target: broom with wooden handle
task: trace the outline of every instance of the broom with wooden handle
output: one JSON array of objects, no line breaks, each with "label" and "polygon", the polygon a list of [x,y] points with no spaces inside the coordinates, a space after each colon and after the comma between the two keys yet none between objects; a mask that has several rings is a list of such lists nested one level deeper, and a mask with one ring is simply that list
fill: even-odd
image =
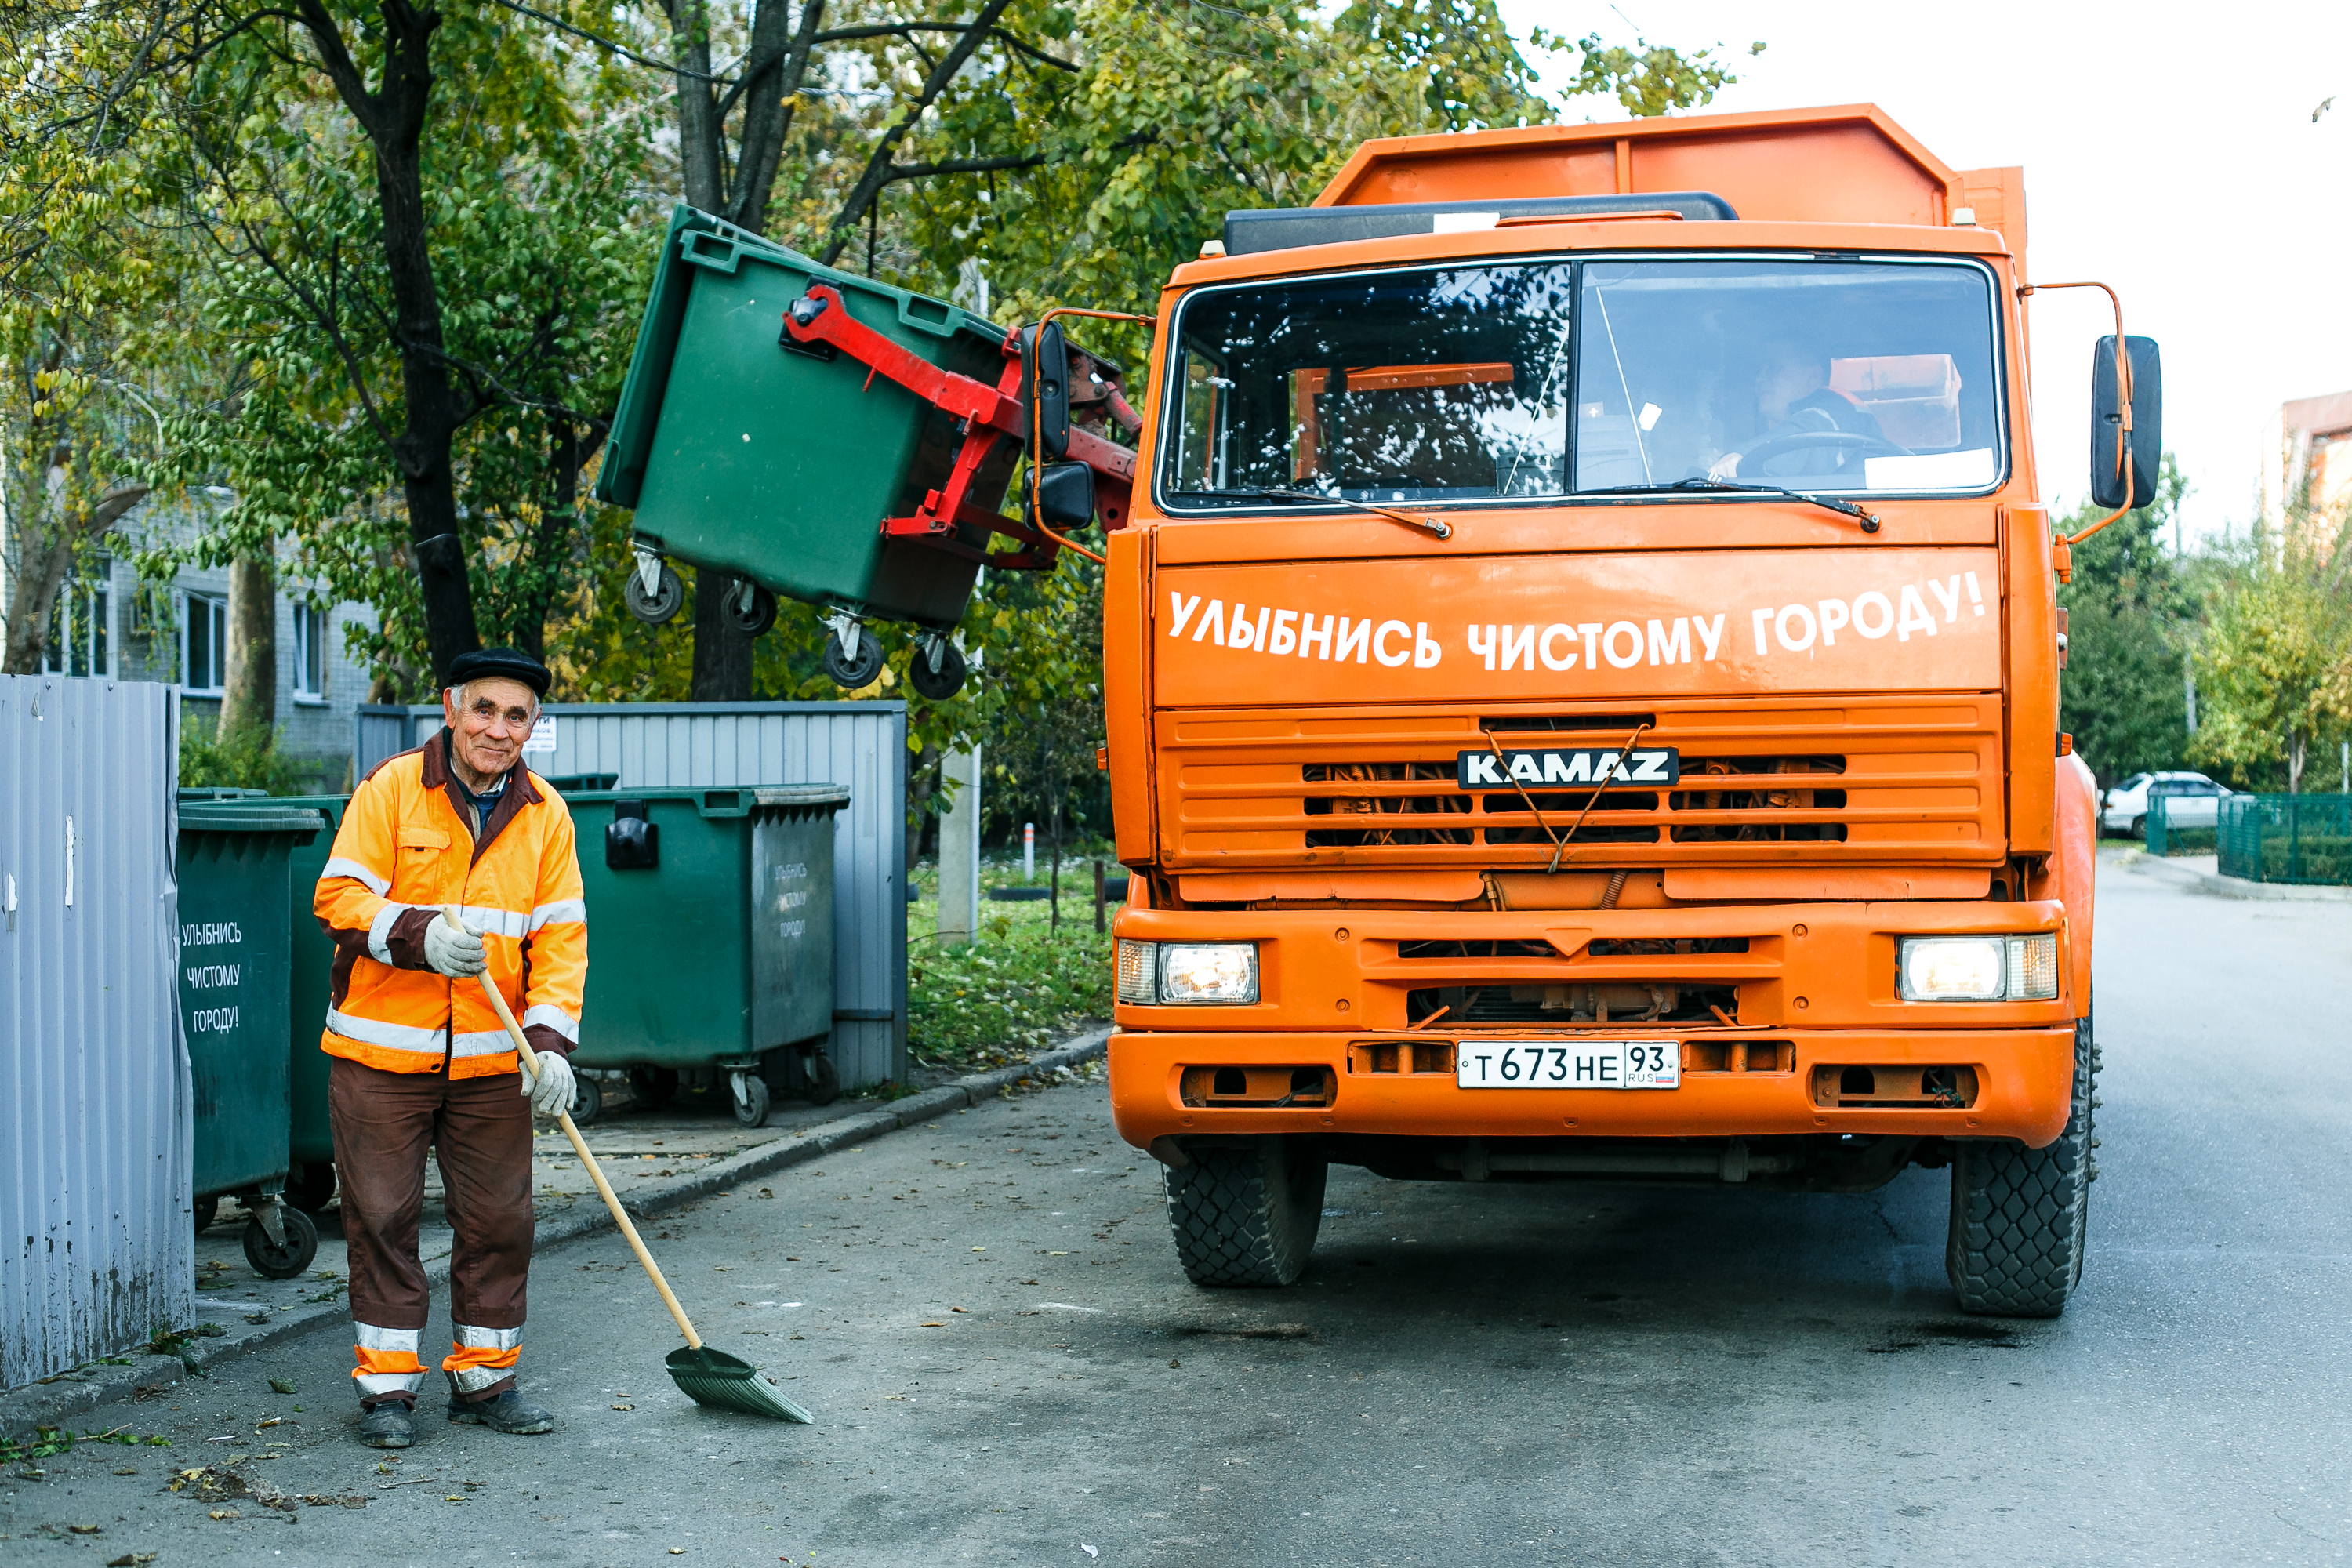
[{"label": "broom with wooden handle", "polygon": [[[580,1158],[616,1224],[686,1339],[688,1347],[669,1353],[665,1365],[679,1388],[698,1404],[793,1422],[812,1423],[812,1415],[762,1383],[751,1364],[705,1346],[566,1110],[558,1113],[559,1124]],[[476,978],[516,1047],[520,1064],[535,1084],[540,1077],[538,1059],[502,995],[486,971]],[[445,909],[442,916],[453,928],[467,930],[454,910]]]}]

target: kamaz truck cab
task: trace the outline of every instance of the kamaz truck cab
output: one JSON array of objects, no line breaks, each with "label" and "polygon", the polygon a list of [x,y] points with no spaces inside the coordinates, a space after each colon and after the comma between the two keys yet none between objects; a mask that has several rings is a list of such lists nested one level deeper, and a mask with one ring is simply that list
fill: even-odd
[{"label": "kamaz truck cab", "polygon": [[[2095,785],[2057,726],[2065,558],[2032,447],[2021,171],[1952,171],[1873,107],[1412,137],[1365,144],[1310,208],[1236,214],[1163,293],[1129,520],[1108,536],[1105,700],[1119,858],[1137,873],[1117,922],[1117,1019],[1108,1068],[1118,1129],[1164,1163],[1176,1248],[1199,1285],[1287,1285],[1307,1263],[1332,1161],[1416,1181],[1630,1180],[1858,1193],[1918,1164],[1950,1170],[1949,1277],[1965,1310],[2021,1316],[2061,1312],[2081,1270],[2092,1148]],[[2095,361],[2094,492],[2116,507],[2149,499],[2158,448],[2155,347],[2117,329]]]}]

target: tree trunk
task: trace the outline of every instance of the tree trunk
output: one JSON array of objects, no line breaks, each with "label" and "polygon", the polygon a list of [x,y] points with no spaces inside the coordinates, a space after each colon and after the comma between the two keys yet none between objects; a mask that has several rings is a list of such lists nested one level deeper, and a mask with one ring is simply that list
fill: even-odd
[{"label": "tree trunk", "polygon": [[345,45],[339,25],[320,0],[296,0],[300,16],[340,96],[370,140],[374,157],[383,245],[394,313],[394,336],[401,355],[404,426],[388,444],[403,481],[414,563],[418,573],[428,647],[438,683],[456,657],[479,647],[457,514],[452,448],[455,435],[473,412],[450,383],[422,186],[421,148],[433,84],[429,40],[443,20],[438,11],[419,11],[406,0],[384,0],[380,9],[383,58],[380,88],[373,90]]},{"label": "tree trunk", "polygon": [[269,744],[275,722],[277,688],[276,601],[273,565],[268,560],[240,558],[230,564],[226,625],[226,670],[217,735],[224,742],[253,731],[265,748]]},{"label": "tree trunk", "polygon": [[[56,597],[72,570],[77,552],[85,542],[102,536],[150,490],[145,484],[128,484],[109,489],[86,512],[68,512],[52,504],[38,525],[18,529],[15,542],[16,558],[11,569],[5,647],[0,654],[0,673],[26,675],[39,673]],[[62,468],[67,458],[60,452],[52,466]]]},{"label": "tree trunk", "polygon": [[2288,736],[2287,752],[2288,772],[2288,793],[2292,795],[2300,795],[2300,784],[2306,761],[2306,739],[2298,733]]},{"label": "tree trunk", "polygon": [[695,592],[694,645],[689,701],[747,701],[752,697],[752,640],[732,628],[724,618],[725,598],[737,581],[731,574],[712,571],[698,573]]}]

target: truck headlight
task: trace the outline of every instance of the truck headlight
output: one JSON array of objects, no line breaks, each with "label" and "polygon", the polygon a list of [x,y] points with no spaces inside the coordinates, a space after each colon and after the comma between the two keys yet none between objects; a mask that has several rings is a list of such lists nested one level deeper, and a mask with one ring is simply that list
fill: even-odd
[{"label": "truck headlight", "polygon": [[1906,1001],[2017,1001],[2054,999],[2057,994],[2056,938],[2054,932],[2017,936],[1969,936],[1898,939],[1898,993]]},{"label": "truck headlight", "polygon": [[1158,1002],[1163,1005],[1249,1005],[1258,1001],[1258,957],[1255,942],[1179,943],[1159,943]]}]

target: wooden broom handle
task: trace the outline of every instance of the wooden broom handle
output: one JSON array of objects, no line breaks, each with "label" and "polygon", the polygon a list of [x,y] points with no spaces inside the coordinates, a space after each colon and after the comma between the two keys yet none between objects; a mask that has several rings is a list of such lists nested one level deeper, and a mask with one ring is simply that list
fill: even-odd
[{"label": "wooden broom handle", "polygon": [[[689,1348],[699,1350],[703,1344],[682,1308],[569,1114],[568,1110],[559,1112],[559,1123],[583,1164],[614,1220],[684,1335]],[[517,1049],[519,1059],[535,1085],[540,1076],[537,1058],[504,998],[486,971],[476,977]],[[457,930],[466,930],[453,909],[443,909],[443,919]]]}]

